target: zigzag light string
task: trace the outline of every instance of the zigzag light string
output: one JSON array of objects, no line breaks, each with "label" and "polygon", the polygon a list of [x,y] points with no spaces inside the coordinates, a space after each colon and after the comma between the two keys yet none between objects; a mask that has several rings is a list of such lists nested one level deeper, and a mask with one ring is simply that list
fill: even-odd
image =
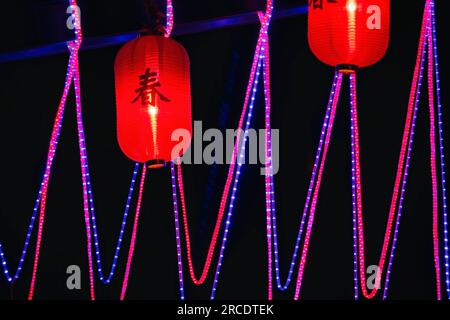
[{"label": "zigzag light string", "polygon": [[[440,91],[440,80],[438,56],[436,30],[435,7],[434,0],[431,1],[432,31],[432,43],[434,55],[436,90],[436,96],[438,120],[438,131],[440,155],[441,183],[441,191],[443,211],[444,239],[444,267],[445,271],[447,296],[450,300],[450,275],[448,234],[448,225],[447,202],[446,177],[445,166],[445,158],[443,134],[442,105]],[[427,76],[431,77],[434,75],[430,74]]]},{"label": "zigzag light string", "polygon": [[[419,51],[410,98],[409,106],[397,176],[388,224],[386,232],[380,266],[384,266],[384,261],[388,247],[398,196],[398,192],[401,180],[402,189],[399,210],[395,227],[395,232],[393,248],[391,251],[390,261],[385,290],[386,292],[389,281],[390,269],[394,255],[403,200],[409,166],[410,153],[412,145],[412,140],[414,133],[416,114],[413,110],[417,106],[422,74],[422,68],[420,62],[423,61],[423,52],[425,48],[425,35],[426,25],[429,26],[430,14],[433,11],[426,10],[424,16],[424,20],[419,47]],[[359,297],[357,281],[358,275],[357,265],[358,253],[359,256],[361,284],[363,291],[363,295],[367,298],[372,298],[376,293],[377,287],[369,294],[366,289],[365,285],[364,262],[364,244],[362,224],[362,205],[360,192],[361,187],[360,182],[353,186],[354,210],[353,216],[354,242],[354,264],[355,300]],[[433,214],[434,251],[436,270],[438,297],[440,299],[439,260],[437,213],[436,168],[432,165],[433,182],[433,193],[434,197]],[[279,271],[277,260],[278,251],[276,237],[276,219],[274,224],[275,201],[273,181],[273,177],[269,181],[269,186],[266,185],[266,197],[267,212],[272,211],[272,221],[268,221],[268,238],[272,237],[272,227],[274,232],[276,271]],[[353,122],[352,129],[353,165],[357,164],[352,173],[359,175],[359,142],[357,132],[357,126],[355,127]],[[309,237],[307,232],[303,249],[302,259],[300,263],[295,299],[298,299],[303,275],[305,250],[307,254]],[[356,80],[354,75],[351,75],[352,104],[355,108],[353,109],[355,116],[354,121],[357,121],[356,114]],[[442,177],[442,181],[444,209],[444,222],[447,218],[446,211],[445,170],[441,169]],[[442,125],[441,118],[437,118],[441,127],[439,127],[441,152],[441,168],[443,168]],[[265,155],[270,159],[271,154],[270,141],[270,137],[268,134],[267,143],[267,147],[268,153]],[[282,286],[277,275],[278,286],[281,290],[286,289],[289,282],[289,277],[286,285]],[[405,172],[403,171],[406,149],[408,145],[408,154]],[[377,273],[377,281],[381,279],[382,269]],[[266,113],[270,113],[270,107],[267,107],[267,96],[266,98]],[[269,280],[271,278],[271,262],[269,262]],[[269,281],[269,298],[271,298],[271,285]],[[443,223],[445,227],[444,234],[447,235],[447,224]],[[432,62],[429,67],[431,75],[433,62]],[[432,134],[429,141],[435,141]],[[299,237],[301,239],[302,227],[299,232]],[[309,222],[313,222],[313,217],[310,216]],[[358,236],[355,231],[356,225],[358,228]],[[432,83],[429,90],[433,92]],[[434,44],[435,57],[437,52]],[[426,8],[431,8],[428,2]],[[295,263],[295,259],[292,260],[291,265]],[[272,250],[269,244],[267,249]],[[355,251],[358,246],[359,253]],[[441,115],[440,109],[437,116]],[[448,260],[448,254],[444,257]],[[449,242],[444,240],[446,245]],[[433,104],[432,99],[429,104]],[[411,120],[413,121],[411,130]],[[434,124],[433,119],[430,124]],[[354,177],[354,181],[359,180]],[[271,196],[271,201],[267,200]],[[431,62],[432,58],[428,58]],[[358,154],[354,153],[358,150]],[[356,211],[360,211],[358,215]],[[440,89],[436,91],[439,93]]]},{"label": "zigzag light string", "polygon": [[144,164],[141,177],[138,199],[136,209],[135,217],[132,234],[126,266],[125,273],[124,277],[121,291],[120,300],[124,300],[125,298],[131,267],[133,257],[134,253],[137,234],[139,218],[141,209],[144,188],[147,169],[147,166]]},{"label": "zigzag light string", "polygon": [[[316,156],[305,205],[304,208],[300,227],[290,265],[288,276],[284,286],[281,282],[279,259],[277,229],[275,195],[275,190],[273,173],[272,154],[271,122],[270,67],[269,40],[266,32],[263,42],[265,44],[262,50],[264,57],[263,63],[264,67],[265,120],[265,128],[266,136],[265,140],[266,146],[266,172],[265,177],[266,193],[266,212],[268,255],[268,297],[271,301],[273,297],[272,286],[272,237],[273,239],[275,264],[275,272],[278,290],[283,291],[287,289],[291,281],[296,259],[297,259],[298,251],[310,203],[312,192],[315,188],[317,170],[321,156],[326,134],[328,128],[333,126],[330,116],[334,99],[336,87],[340,82],[342,78],[336,71],[331,91],[329,102],[323,124],[321,134],[319,145]],[[318,181],[319,187],[320,189],[320,181]]]},{"label": "zigzag light string", "polygon": [[[406,187],[408,172],[411,154],[416,123],[418,106],[420,98],[424,67],[426,55],[427,35],[425,31],[428,17],[426,11],[423,17],[422,30],[420,39],[413,81],[413,85],[411,89],[410,102],[410,109],[413,108],[412,123],[407,149],[406,168],[404,175],[400,197],[398,212],[396,220],[392,246],[391,248],[389,262],[387,270],[383,295],[383,299],[386,299],[389,286],[390,279],[398,235],[403,206],[404,198]],[[380,274],[379,280],[381,280],[381,276]]]},{"label": "zigzag light string", "polygon": [[332,129],[335,116],[336,112],[337,105],[339,98],[342,80],[342,74],[339,74],[339,77],[337,85],[331,112],[330,119],[330,124],[327,129],[327,133],[326,135],[323,156],[319,168],[317,182],[314,190],[306,231],[302,252],[300,260],[299,269],[296,286],[294,299],[297,300],[299,297],[307,257],[312,230],[318,198],[322,176],[326,160],[327,153],[331,137]]},{"label": "zigzag light string", "polygon": [[[105,284],[109,284],[113,278],[117,264],[123,240],[124,231],[126,227],[128,215],[131,204],[136,178],[139,168],[139,164],[135,163],[128,195],[121,226],[110,271],[107,277],[104,275],[102,266],[101,255],[95,212],[92,187],[90,176],[87,152],[82,118],[81,99],[77,100],[77,109],[80,150],[80,157],[82,164],[83,186],[87,190],[83,190],[83,194],[85,206],[85,217],[87,213],[90,219],[86,220],[88,239],[93,234],[96,258],[97,268],[100,280]],[[134,251],[135,241],[131,242],[129,250],[129,257],[126,267],[127,271],[125,275],[121,297],[122,300],[125,295]],[[167,22],[165,36],[169,37],[173,28],[173,9],[172,0],[167,0]],[[95,299],[93,284],[93,276],[92,263],[90,263],[91,293],[91,299]],[[132,234],[132,239],[136,238],[138,225],[139,210],[137,210],[133,230],[137,230]],[[142,183],[139,192],[140,197],[142,197],[143,187]],[[92,256],[88,251],[88,256]]]},{"label": "zigzag light string", "polygon": [[[321,134],[310,181],[299,230],[291,261],[287,278],[284,285],[282,283],[280,273],[279,253],[278,246],[277,224],[276,215],[275,192],[274,177],[270,172],[273,172],[272,163],[271,152],[270,121],[266,127],[266,131],[269,136],[267,137],[268,145],[267,150],[269,150],[268,163],[270,177],[270,190],[272,218],[273,237],[274,249],[275,271],[277,286],[280,291],[284,291],[287,290],[291,282],[297,258],[301,240],[307,216],[311,198],[315,186],[317,171],[320,161],[325,140],[325,137],[328,127],[332,125],[329,120],[338,82],[339,74],[336,72],[333,83],[327,108],[322,127]],[[270,109],[265,112],[270,114]],[[267,57],[264,61],[268,61]]]},{"label": "zigzag light string", "polygon": [[[434,85],[434,80],[433,76],[434,66],[433,43],[433,38],[431,32],[432,29],[431,24],[427,27],[428,37],[428,95],[429,101],[430,123],[430,154],[432,188],[433,210],[433,242],[435,269],[436,273],[437,295],[438,300],[441,300],[441,275],[440,264],[439,241],[439,219],[438,212],[439,208],[438,193],[437,170],[436,157],[436,145],[435,108]],[[429,13],[431,16],[431,7]]]},{"label": "zigzag light string", "polygon": [[[47,193],[48,186],[49,180],[48,181],[49,176],[47,174],[47,179],[44,183],[40,207],[39,222],[38,226],[37,239],[35,250],[35,254],[32,274],[30,287],[28,295],[28,300],[32,300],[34,293],[36,280],[39,261],[43,230],[45,219],[45,212]],[[76,40],[68,42],[68,46],[71,53],[71,59],[69,65],[70,81],[66,82],[65,89],[67,89],[67,94],[65,90],[65,93],[61,102],[65,105],[66,100],[68,91],[70,88],[71,80],[75,77],[76,67],[78,64],[78,51],[81,45],[82,41],[82,35],[80,18],[77,11],[75,14],[75,34]],[[75,0],[70,0],[69,3],[72,6],[76,8],[77,4]]]},{"label": "zigzag light string", "polygon": [[250,127],[253,109],[257,91],[258,83],[258,79],[260,74],[261,64],[261,60],[258,64],[256,76],[254,84],[253,91],[248,113],[247,120],[244,132],[244,136],[239,155],[235,177],[230,201],[227,214],[227,218],[225,224],[224,232],[221,244],[218,262],[215,273],[210,299],[214,300],[217,289],[218,281],[220,274],[227,242],[228,240],[232,217],[233,216],[234,206],[239,184],[239,180],[241,173],[242,164],[244,163],[244,159],[246,150],[246,145],[248,137],[248,131]]},{"label": "zigzag light string", "polygon": [[49,150],[46,163],[45,170],[33,211],[33,212],[27,231],[26,237],[18,265],[18,266],[15,272],[11,272],[8,268],[8,264],[4,253],[2,244],[0,242],[0,259],[4,272],[5,277],[9,283],[14,283],[19,278],[28,250],[38,211],[39,210],[45,210],[45,206],[40,206],[41,202],[41,199],[46,198],[46,193],[49,182],[54,159],[59,139],[67,98],[73,75],[72,67],[71,66],[73,62],[73,54],[70,55],[63,94],[60,101],[54,123],[49,146]]},{"label": "zigzag light string", "polygon": [[[269,0],[267,4],[264,23],[261,27],[254,56],[242,111],[237,130],[237,136],[225,185],[220,204],[218,216],[209,247],[207,256],[201,276],[197,278],[194,271],[191,251],[189,229],[187,218],[187,212],[184,197],[184,190],[181,164],[177,164],[178,188],[180,192],[181,203],[183,211],[183,218],[190,277],[194,284],[199,285],[203,284],[209,272],[222,223],[229,194],[233,180],[233,176],[235,176],[227,218],[221,250],[222,254],[220,254],[211,296],[211,299],[214,299],[224,252],[228,233],[231,222],[230,222],[234,206],[235,195],[240,176],[240,172],[239,168],[241,164],[241,160],[245,154],[245,143],[242,143],[241,149],[238,157],[238,147],[242,139],[241,134],[245,118],[247,114],[246,126],[250,126],[250,111],[253,107],[254,100],[255,101],[257,78],[259,76],[258,67],[260,63],[260,54],[264,32],[264,28],[268,26],[273,10],[273,1]],[[181,255],[181,248],[177,248],[177,255]],[[244,153],[241,152],[244,147]],[[236,159],[238,163],[236,167]],[[236,168],[236,174],[234,174]]]},{"label": "zigzag light string", "polygon": [[174,220],[176,240],[177,256],[177,264],[179,280],[179,285],[180,299],[185,301],[185,294],[183,273],[182,254],[180,229],[179,216],[178,201],[176,175],[175,170],[175,166],[173,161],[170,162],[171,178],[172,191],[174,214]]},{"label": "zigzag light string", "polygon": [[[441,292],[439,246],[437,196],[437,180],[435,171],[435,160],[434,115],[434,104],[432,98],[430,100],[430,133],[431,153],[433,196],[433,237],[434,257],[436,273],[436,279],[437,299],[441,300]],[[355,172],[356,176],[357,191],[357,195],[359,251],[361,284],[364,296],[369,298],[374,296],[378,287],[373,290],[371,294],[367,294],[365,276],[364,272],[365,268],[364,253],[364,238],[362,212],[361,190],[359,160],[359,150],[358,131],[356,107],[356,95],[352,100],[354,113],[353,122],[355,138],[355,148],[354,148],[356,163],[356,168]],[[430,33],[431,6],[431,2],[427,0],[424,16],[424,23],[422,28],[427,34],[422,33],[421,38],[421,43],[419,46],[419,53],[421,47],[426,50],[426,40],[432,38],[426,36]],[[400,201],[399,212],[397,219],[395,234],[398,234],[398,228],[400,217],[407,174],[409,167],[409,153],[411,150],[412,141],[410,140],[408,144],[408,156]],[[420,64],[417,64],[416,69],[420,66],[420,75],[413,80],[413,87],[417,91],[415,94],[415,102],[409,105],[417,105],[422,77],[423,57],[425,51],[417,58],[422,57]],[[382,275],[385,256],[385,252],[382,253],[381,262],[379,265],[380,269],[377,275],[379,281]],[[429,74],[432,74],[432,68],[433,62],[431,57],[429,67]],[[353,84],[353,90],[355,90],[356,82],[354,74],[351,79]],[[429,88],[432,97],[433,89],[432,80],[429,83]],[[390,260],[393,261],[393,253],[395,250],[395,242],[392,248]],[[389,281],[387,279],[385,290],[386,293]],[[389,268],[387,278],[391,274]],[[412,140],[413,131],[410,138]],[[414,115],[413,121],[416,121]],[[415,123],[413,122],[413,130]]]},{"label": "zigzag light string", "polygon": [[[381,279],[393,227],[395,228],[386,277],[383,298],[387,297],[390,275],[396,247],[411,154],[418,106],[422,83],[425,55],[428,48],[428,81],[430,116],[431,171],[433,198],[433,242],[437,289],[437,297],[441,300],[441,282],[439,242],[439,209],[437,169],[436,128],[438,132],[441,180],[440,191],[442,198],[444,234],[444,261],[447,293],[450,298],[450,284],[448,238],[448,225],[441,97],[435,23],[434,0],[428,0],[426,4],[417,60],[414,76],[396,179],[388,222],[376,281]],[[274,253],[277,287],[281,290],[286,290],[291,280],[305,223],[309,213],[306,235],[301,257],[295,295],[295,300],[299,297],[323,169],[325,164],[327,150],[330,140],[342,79],[341,73],[335,75],[330,101],[325,118],[301,223],[287,279],[285,285],[281,284],[276,223],[275,189],[273,176],[270,116],[271,105],[270,92],[270,67],[268,37],[267,31],[273,6],[269,0],[266,15],[261,21],[262,25],[239,127],[242,128],[246,117],[245,133],[249,130],[261,66],[264,74],[266,145],[266,210],[268,257],[268,298],[272,300],[272,252]],[[15,273],[10,272],[4,253],[0,243],[0,257],[6,278],[11,284],[19,278],[26,255],[38,210],[40,214],[36,247],[32,278],[28,299],[32,299],[34,294],[45,215],[46,200],[51,171],[61,129],[67,95],[73,79],[75,88],[77,111],[77,120],[82,171],[84,208],[87,240],[91,299],[95,300],[91,235],[93,229],[100,280],[106,284],[110,282],[114,274],[139,164],[135,164],[132,181],[112,267],[109,276],[105,277],[102,271],[97,231],[81,110],[80,79],[78,63],[78,53],[82,39],[81,25],[76,27],[76,41],[67,43],[71,52],[65,86],[53,127],[45,172],[36,202],[18,267]],[[363,295],[369,299],[374,297],[378,288],[369,293],[366,288],[364,250],[364,240],[360,170],[358,122],[356,95],[356,75],[350,74],[351,104],[352,180],[353,213],[354,233],[354,258],[354,277],[356,282],[359,276]],[[236,143],[218,218],[205,267],[201,277],[197,280],[194,273],[190,254],[189,235],[182,177],[181,165],[177,166],[178,181],[183,210],[183,217],[187,241],[190,274],[195,284],[202,284],[205,280],[210,267],[233,176],[234,180],[220,253],[211,296],[214,299],[231,221],[236,193],[240,175],[241,161],[245,154],[246,134],[238,155]],[[171,162],[171,166],[180,290],[181,299],[184,299],[184,291],[181,244],[178,216],[178,201],[177,196],[175,166]],[[121,295],[122,300],[125,296],[135,244],[146,173],[146,167],[144,166],[141,179],[139,196],[126,270]],[[170,36],[173,25],[173,6],[170,0],[167,6],[167,18],[166,36]],[[355,299],[358,299],[358,288],[355,282]],[[70,4],[76,6],[76,1],[70,0]],[[311,195],[314,190],[310,209]],[[434,107],[437,103],[437,115]],[[317,180],[316,175],[320,163]],[[437,119],[438,127],[434,126]],[[356,266],[359,261],[359,271]]]},{"label": "zigzag light string", "polygon": [[[97,267],[99,278],[104,284],[109,284],[113,278],[117,265],[122,242],[123,242],[123,237],[127,222],[128,215],[131,204],[136,178],[139,168],[139,164],[135,162],[135,165],[131,180],[131,183],[128,194],[121,226],[111,267],[108,277],[104,275],[103,271],[97,226],[95,212],[92,187],[90,176],[88,160],[86,150],[85,141],[84,137],[80,140],[84,143],[80,148],[85,154],[79,156],[85,159],[85,164],[88,193],[89,200],[88,198],[93,233],[96,257]],[[170,37],[173,27],[174,22],[173,15],[173,9],[172,0],[167,0],[167,21],[165,35],[166,37]]]},{"label": "zigzag light string", "polygon": [[[356,102],[356,79],[354,74],[351,75],[352,107],[352,138],[353,142],[352,161],[354,165],[352,171],[353,181],[356,181],[356,188],[353,188],[353,195],[357,202],[356,206],[358,218],[358,250],[360,269],[359,271],[360,275],[363,294],[366,298],[372,298],[376,293],[378,286],[369,294],[366,288],[364,252],[364,240],[360,175],[359,158],[359,145]],[[408,112],[406,128],[404,134],[404,138],[408,136],[410,141],[402,144],[401,159],[397,176],[397,181],[399,176],[403,174],[403,163],[406,145],[409,145],[408,152],[411,150],[413,132],[410,135],[410,127],[411,111],[412,107],[418,103],[418,92],[420,87],[423,62],[423,54],[427,38],[425,32],[429,33],[430,19],[430,2],[427,1],[419,49],[418,61],[422,61],[422,63],[416,65],[416,69]],[[439,243],[437,219],[437,199],[435,165],[435,157],[433,146],[435,142],[434,135],[434,127],[433,110],[431,113],[431,126],[430,141],[432,146],[431,150],[433,190],[433,235],[435,263],[437,286],[437,296],[440,300],[440,269],[438,241]],[[392,212],[397,200],[398,186],[397,182],[394,191],[394,204],[391,208],[391,212],[386,233],[383,251],[380,261],[380,269],[377,275],[377,283],[381,278],[386,254],[391,232],[393,216]],[[402,191],[399,210],[402,208],[403,197],[409,165],[409,155],[408,157],[405,172],[403,176]],[[399,218],[398,214],[395,234],[398,234]],[[430,58],[431,63],[429,64],[430,74],[432,74],[432,58]],[[432,99],[430,99],[430,108],[434,108]],[[429,91],[433,91],[432,82],[429,86]],[[393,258],[393,254],[395,246],[391,252],[391,261]],[[420,76],[417,75],[420,69]],[[422,55],[420,53],[422,48]],[[413,123],[413,130],[415,123]]]}]

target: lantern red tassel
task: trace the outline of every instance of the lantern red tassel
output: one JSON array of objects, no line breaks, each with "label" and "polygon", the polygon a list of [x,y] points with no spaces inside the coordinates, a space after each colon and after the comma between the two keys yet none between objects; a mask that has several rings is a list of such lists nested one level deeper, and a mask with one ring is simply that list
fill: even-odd
[{"label": "lantern red tassel", "polygon": [[[181,45],[173,39],[157,36],[144,36],[126,44],[119,52],[116,58],[115,67],[118,142],[125,155],[136,162],[147,162],[154,167],[164,166],[165,162],[178,158],[189,147],[192,130],[189,58],[187,53]],[[183,135],[183,148],[176,153],[172,154],[175,146],[179,145],[180,141],[172,141],[172,135],[176,129],[181,129],[182,135],[178,134],[176,139]]]},{"label": "lantern red tassel", "polygon": [[332,66],[347,65],[353,67],[365,67],[376,63],[384,56],[388,47],[390,30],[390,0],[310,0],[308,19],[308,39],[311,50],[322,62]]}]

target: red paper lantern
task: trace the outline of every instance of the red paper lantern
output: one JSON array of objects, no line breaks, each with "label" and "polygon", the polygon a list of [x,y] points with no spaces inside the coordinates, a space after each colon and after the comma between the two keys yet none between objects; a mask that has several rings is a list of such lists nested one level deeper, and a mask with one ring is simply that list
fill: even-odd
[{"label": "red paper lantern", "polygon": [[118,142],[124,154],[135,162],[148,162],[151,167],[161,167],[167,162],[182,155],[183,150],[178,154],[172,154],[173,149],[180,141],[172,141],[172,133],[178,129],[184,129],[189,135],[189,141],[185,141],[184,151],[189,147],[192,130],[189,57],[183,47],[173,39],[157,36],[143,36],[126,44],[119,52],[116,58],[115,67]]},{"label": "red paper lantern", "polygon": [[332,66],[346,65],[350,67],[365,67],[376,63],[384,56],[388,47],[390,30],[390,0],[310,0],[308,19],[308,39],[311,50],[322,62]]}]

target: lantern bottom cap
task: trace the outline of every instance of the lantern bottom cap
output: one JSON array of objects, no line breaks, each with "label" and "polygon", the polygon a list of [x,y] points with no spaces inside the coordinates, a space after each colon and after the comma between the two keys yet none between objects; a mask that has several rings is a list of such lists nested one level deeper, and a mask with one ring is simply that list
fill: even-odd
[{"label": "lantern bottom cap", "polygon": [[147,165],[149,169],[160,169],[165,167],[167,162],[161,159],[154,159],[156,160],[152,160],[148,162],[147,161]]},{"label": "lantern bottom cap", "polygon": [[349,64],[341,64],[336,66],[336,70],[341,73],[345,74],[356,73],[359,69],[359,67],[355,65]]}]

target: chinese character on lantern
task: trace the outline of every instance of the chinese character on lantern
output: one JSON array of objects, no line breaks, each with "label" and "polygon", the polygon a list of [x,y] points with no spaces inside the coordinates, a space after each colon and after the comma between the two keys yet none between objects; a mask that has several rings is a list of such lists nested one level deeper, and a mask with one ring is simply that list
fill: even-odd
[{"label": "chinese character on lantern", "polygon": [[140,82],[140,87],[134,91],[139,94],[131,103],[136,103],[141,97],[141,103],[145,106],[149,104],[155,107],[156,103],[156,95],[160,96],[160,99],[166,102],[170,102],[170,100],[162,94],[156,88],[161,86],[160,82],[157,79],[157,72],[150,72],[150,68],[147,68],[145,73],[139,76]]}]

